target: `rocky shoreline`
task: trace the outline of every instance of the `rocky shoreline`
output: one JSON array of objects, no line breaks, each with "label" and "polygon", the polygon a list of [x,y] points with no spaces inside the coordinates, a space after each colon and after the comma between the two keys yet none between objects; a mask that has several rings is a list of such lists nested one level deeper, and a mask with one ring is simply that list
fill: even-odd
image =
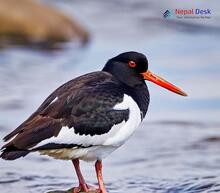
[{"label": "rocky shoreline", "polygon": [[16,45],[20,45],[31,46],[41,48],[54,48],[58,47],[60,43],[71,41],[79,41],[83,44],[87,42],[89,38],[89,34],[87,30],[80,24],[75,20],[67,16],[58,10],[33,0],[19,0],[19,4],[17,0],[0,0],[0,47],[6,47]]}]

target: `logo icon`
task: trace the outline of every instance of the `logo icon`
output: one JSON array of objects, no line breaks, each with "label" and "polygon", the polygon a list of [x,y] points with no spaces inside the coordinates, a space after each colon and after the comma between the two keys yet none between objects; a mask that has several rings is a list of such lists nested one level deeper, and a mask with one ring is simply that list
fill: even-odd
[{"label": "logo icon", "polygon": [[172,11],[170,10],[166,10],[163,15],[164,18],[170,18],[172,15]]}]

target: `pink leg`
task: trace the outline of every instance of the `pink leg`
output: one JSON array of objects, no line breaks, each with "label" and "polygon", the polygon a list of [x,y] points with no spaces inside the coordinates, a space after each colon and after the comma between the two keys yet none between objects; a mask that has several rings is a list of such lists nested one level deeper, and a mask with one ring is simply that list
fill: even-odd
[{"label": "pink leg", "polygon": [[84,192],[88,192],[88,190],[89,192],[88,187],[84,179],[80,170],[79,161],[78,159],[74,159],[73,161],[72,159],[72,162],[75,168],[76,172],[79,182],[79,187],[77,187],[73,189],[73,193],[77,193],[81,191],[81,188]]},{"label": "pink leg", "polygon": [[107,192],[104,185],[102,173],[102,161],[98,160],[97,160],[95,164],[97,179],[98,179],[99,189],[101,193],[107,193]]}]

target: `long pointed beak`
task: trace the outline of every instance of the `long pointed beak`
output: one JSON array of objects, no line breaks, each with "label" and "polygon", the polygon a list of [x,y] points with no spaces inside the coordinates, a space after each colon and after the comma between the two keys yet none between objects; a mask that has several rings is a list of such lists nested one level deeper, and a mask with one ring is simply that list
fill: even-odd
[{"label": "long pointed beak", "polygon": [[170,83],[162,78],[154,74],[148,70],[145,72],[140,74],[142,74],[144,78],[144,79],[155,83],[156,84],[169,90],[173,92],[183,96],[187,96],[187,94],[179,88]]}]

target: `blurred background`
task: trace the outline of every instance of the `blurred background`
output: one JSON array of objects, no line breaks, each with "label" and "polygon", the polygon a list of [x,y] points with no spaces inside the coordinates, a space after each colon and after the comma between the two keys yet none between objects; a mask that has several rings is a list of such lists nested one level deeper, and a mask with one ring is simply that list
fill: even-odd
[{"label": "blurred background", "polygon": [[[166,0],[159,3],[151,0],[111,0],[107,1],[97,0],[0,0],[0,138],[14,129],[30,115],[52,91],[65,82],[75,77],[88,72],[100,70],[108,59],[122,52],[133,50],[144,53],[148,58],[150,70],[182,88],[189,96],[185,98],[171,93],[152,84],[147,82],[150,91],[151,101],[147,116],[141,126],[130,140],[121,148],[115,152],[104,161],[104,176],[109,192],[114,193],[134,192],[165,193],[175,193],[220,192],[220,120],[220,53],[220,3],[216,1],[176,1]],[[58,189],[65,190],[77,184],[77,180],[74,172],[71,163],[55,160],[34,154],[13,162],[0,161],[0,188],[2,193],[14,191],[21,193],[36,192],[45,192]],[[209,18],[185,18],[179,19],[173,16],[164,19],[163,14],[166,10],[185,9],[197,9],[211,9],[211,14]],[[83,164],[83,170],[89,183],[96,184],[94,169],[91,164]]]}]

